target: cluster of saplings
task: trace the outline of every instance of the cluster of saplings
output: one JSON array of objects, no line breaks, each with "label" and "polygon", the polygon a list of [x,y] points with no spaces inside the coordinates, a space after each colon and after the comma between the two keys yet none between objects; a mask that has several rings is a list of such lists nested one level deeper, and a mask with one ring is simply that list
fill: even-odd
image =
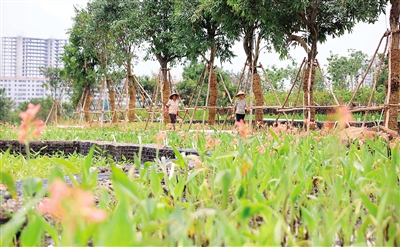
[{"label": "cluster of saplings", "polygon": [[[170,79],[168,71],[169,67],[181,63],[204,63],[204,77],[207,83],[207,94],[201,99],[209,105],[208,123],[213,125],[217,111],[215,106],[219,106],[226,90],[221,90],[219,83],[219,75],[216,70],[216,61],[226,63],[236,55],[232,45],[240,41],[247,57],[245,62],[245,76],[240,76],[241,81],[236,81],[236,87],[243,90],[245,86],[251,84],[254,92],[254,105],[259,106],[276,103],[265,102],[263,91],[263,72],[259,64],[259,56],[268,56],[268,53],[261,53],[262,49],[278,52],[284,60],[290,57],[290,47],[298,45],[304,48],[305,64],[305,71],[298,80],[303,82],[303,100],[309,99],[309,104],[314,106],[314,91],[318,72],[315,64],[317,57],[319,44],[324,42],[329,38],[336,38],[352,30],[355,25],[360,22],[374,23],[385,10],[388,1],[365,0],[361,1],[346,0],[340,1],[333,0],[319,1],[289,0],[254,1],[240,0],[226,1],[220,0],[168,1],[146,0],[142,1],[136,0],[109,1],[97,0],[91,2],[85,7],[76,9],[73,26],[69,31],[69,44],[65,47],[64,60],[65,75],[73,85],[72,102],[85,102],[84,110],[88,112],[95,90],[101,85],[108,85],[110,108],[113,112],[117,108],[116,97],[121,76],[125,78],[129,92],[128,121],[135,121],[136,109],[140,104],[137,100],[140,88],[135,77],[135,65],[143,60],[157,60],[161,68],[159,77],[161,94],[161,99],[164,104],[168,101],[168,97],[175,88],[171,88]],[[257,121],[263,118],[262,108],[255,111]],[[243,83],[245,78],[252,78],[253,82]],[[90,115],[86,113],[85,118],[89,119]],[[113,121],[117,121],[117,117],[113,117]]]}]

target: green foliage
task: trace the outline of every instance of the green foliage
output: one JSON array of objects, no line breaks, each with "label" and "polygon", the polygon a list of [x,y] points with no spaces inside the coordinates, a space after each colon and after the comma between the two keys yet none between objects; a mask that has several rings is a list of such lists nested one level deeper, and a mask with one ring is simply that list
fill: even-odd
[{"label": "green foliage", "polygon": [[5,88],[0,88],[0,122],[13,122],[14,120],[12,114],[11,114],[13,106],[14,106],[13,102],[11,101],[9,97],[7,97]]},{"label": "green foliage", "polygon": [[361,1],[345,0],[340,1],[332,0],[322,1],[284,0],[286,1],[277,0],[275,1],[270,1],[270,9],[275,10],[274,15],[274,21],[269,24],[274,33],[270,36],[275,49],[284,57],[288,55],[288,50],[291,44],[302,46],[308,55],[308,61],[314,60],[317,54],[317,44],[325,42],[329,36],[335,38],[341,36],[347,32],[351,32],[354,26],[359,22],[375,23],[380,13],[384,12],[387,1],[383,0],[376,1],[372,0]]},{"label": "green foliage", "polygon": [[176,1],[168,0],[164,1],[152,0],[141,1],[140,12],[141,10],[140,19],[141,24],[139,28],[143,40],[148,44],[146,51],[146,55],[145,60],[153,60],[157,59],[162,68],[167,68],[167,64],[171,62],[172,64],[184,56],[183,43],[178,40],[180,29],[176,19],[174,17],[174,12],[176,4]]},{"label": "green foliage", "polygon": [[68,31],[69,37],[68,43],[64,48],[63,58],[65,77],[72,82],[73,88],[71,99],[75,106],[76,106],[81,98],[84,91],[92,89],[96,87],[96,84],[99,80],[98,68],[100,63],[97,58],[94,50],[90,48],[90,43],[85,35],[89,30],[89,23],[90,13],[84,9],[75,9],[76,16],[73,19],[73,27]]},{"label": "green foliage", "polygon": [[50,92],[50,95],[51,99],[59,101],[63,98],[64,95],[69,93],[68,90],[71,85],[67,79],[68,78],[63,78],[64,76],[64,72],[62,69],[58,68],[49,67],[45,68],[41,67],[40,70],[41,74],[48,79],[44,82],[43,87]]},{"label": "green foliage", "polygon": [[[200,92],[200,87],[202,82],[201,78],[204,67],[204,64],[198,63],[193,63],[188,66],[184,67],[182,75],[183,80],[176,84],[177,90],[180,94],[186,105],[188,105],[190,100],[193,94],[191,106],[194,106],[197,98]],[[236,87],[232,80],[233,76],[232,73],[218,68],[215,71],[217,75],[218,87],[219,92],[222,92],[218,99],[218,106],[226,106],[230,105],[229,98],[223,85],[224,82],[230,96],[233,98],[236,91]],[[199,100],[198,106],[204,106],[207,95],[208,80],[208,76],[205,76],[204,83]],[[196,85],[198,85],[197,90]]]},{"label": "green foliage", "polygon": [[40,110],[39,111],[36,116],[40,119],[44,121],[45,121],[53,105],[53,101],[50,96],[45,97],[47,98],[34,98],[29,101],[19,104],[17,111],[19,112],[23,112],[28,108],[28,104],[30,103],[35,105],[40,104],[41,106]]},{"label": "green foliage", "polygon": [[[238,38],[238,30],[236,31],[237,35],[230,33],[234,20],[231,15],[231,10],[225,1],[202,1],[198,0],[190,1],[186,0],[184,1],[177,1],[176,10],[176,18],[178,27],[181,31],[179,34],[179,41],[183,44],[184,48],[183,50],[187,59],[193,62],[203,61],[206,60],[214,65],[214,60],[217,56],[222,62],[229,61],[234,55],[232,49],[233,44]],[[209,57],[206,59],[206,53],[209,53]],[[227,21],[228,16],[232,22]]]},{"label": "green foliage", "polygon": [[[159,160],[144,164],[135,178],[124,173],[112,164],[112,190],[100,186],[91,191],[99,195],[100,207],[109,213],[105,222],[77,224],[73,229],[64,224],[55,224],[52,228],[34,209],[44,195],[44,189],[25,204],[24,210],[18,211],[9,222],[1,226],[2,245],[9,245],[18,231],[22,230],[21,239],[25,244],[38,245],[41,237],[46,233],[55,241],[55,246],[62,246],[72,242],[84,245],[92,238],[94,246],[123,244],[130,245],[203,245],[228,246],[249,244],[258,245],[329,246],[340,242],[344,245],[366,245],[373,240],[376,245],[395,245],[399,235],[399,213],[397,209],[400,198],[398,179],[400,159],[398,146],[389,147],[386,140],[378,138],[374,141],[370,140],[343,145],[335,135],[321,136],[316,133],[306,135],[288,134],[271,130],[244,138],[230,133],[217,133],[210,135],[200,132],[195,136],[186,137],[188,143],[195,143],[202,154],[198,157],[180,155],[175,161],[174,170],[165,170],[165,163]],[[200,164],[194,171],[187,168],[193,159],[199,159]],[[168,140],[182,139],[177,132],[167,132]],[[81,188],[92,183],[88,181],[75,187]],[[68,238],[67,231],[72,231],[73,238]],[[21,228],[27,218],[29,226]],[[73,215],[77,207],[66,213]],[[157,135],[158,131],[150,130],[151,134]],[[204,152],[208,152],[209,156],[203,156]]]},{"label": "green foliage", "polygon": [[364,74],[368,66],[368,55],[360,51],[356,51],[352,49],[347,50],[350,54],[346,57],[344,56],[340,57],[336,54],[331,53],[328,59],[329,64],[327,69],[330,76],[330,80],[334,82],[333,85],[336,88],[346,89],[351,90],[355,89],[356,86],[361,78]]}]

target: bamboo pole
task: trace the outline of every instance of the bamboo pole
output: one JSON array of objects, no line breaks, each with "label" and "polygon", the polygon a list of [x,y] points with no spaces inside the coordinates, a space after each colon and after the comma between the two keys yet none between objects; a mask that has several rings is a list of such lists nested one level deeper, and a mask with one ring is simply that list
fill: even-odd
[{"label": "bamboo pole", "polygon": [[[307,89],[308,93],[307,98],[307,106],[311,106],[311,95],[310,90],[312,89],[311,85],[312,75],[313,71],[314,61],[310,61],[310,68],[308,82]],[[308,108],[307,113],[308,114],[307,119],[307,131],[311,130],[310,129],[311,115],[311,108]]]},{"label": "bamboo pole", "polygon": [[[235,92],[235,95],[239,92],[241,84],[242,84],[242,82],[245,70],[246,70],[247,64],[248,56],[247,54],[243,69],[242,70],[241,74],[239,78],[238,85]],[[233,102],[232,100],[231,104]]]},{"label": "bamboo pole", "polygon": [[219,70],[218,73],[222,82],[224,88],[227,94],[230,101],[231,102],[232,102],[232,98],[228,90],[221,74]]},{"label": "bamboo pole", "polygon": [[189,100],[188,106],[192,106],[192,101],[194,97],[195,93],[196,92],[198,87],[201,83],[203,79],[203,78],[205,75],[206,66],[208,65],[204,64],[204,66],[202,70],[201,74],[196,84],[196,86],[194,90],[191,95],[190,99]]},{"label": "bamboo pole", "polygon": [[381,106],[377,107],[371,107],[352,109],[349,110],[349,112],[361,112],[368,111],[381,110],[385,108],[385,106]]},{"label": "bamboo pole", "polygon": [[[260,64],[260,68],[262,69],[265,76],[267,80],[267,82],[270,87],[271,88],[274,95],[279,105],[282,105],[280,100],[279,99],[279,98],[276,93],[273,85],[270,80],[266,71],[261,63],[258,64]],[[287,116],[285,112],[284,115],[287,121],[289,122],[288,116]]]},{"label": "bamboo pole", "polygon": [[158,89],[158,87],[160,80],[157,80],[157,82],[154,88],[152,97],[150,105],[150,110],[149,108],[147,119],[146,118],[145,130],[147,130],[148,125],[150,118],[153,123],[154,113],[154,109],[157,107],[154,104],[156,97]]},{"label": "bamboo pole", "polygon": [[318,60],[316,59],[317,68],[318,68],[322,76],[326,86],[329,90],[333,97],[336,104],[339,105],[340,105],[334,92],[333,91],[332,87],[329,84],[321,68]]},{"label": "bamboo pole", "polygon": [[151,100],[151,98],[148,94],[144,89],[137,79],[135,78],[137,77],[133,76],[134,80],[138,86],[141,91],[146,95],[149,100]]},{"label": "bamboo pole", "polygon": [[[388,64],[389,62],[388,67],[388,87],[386,99],[386,104],[388,104],[390,103],[391,89],[391,58],[392,40],[392,35],[389,36],[390,40],[390,43],[388,53]],[[390,107],[388,107],[386,112],[385,127],[388,128],[389,122],[390,111]]]},{"label": "bamboo pole", "polygon": [[[301,88],[302,88],[304,81],[305,80],[299,80],[299,85],[296,98],[294,105],[294,107],[296,107],[300,97]],[[293,110],[291,125],[290,123],[291,127],[293,125],[296,112],[294,111]],[[302,79],[304,76],[305,69],[304,71],[303,69],[301,76]],[[304,97],[303,98],[304,100]]]},{"label": "bamboo pole", "polygon": [[[199,100],[204,86],[205,77],[207,76],[204,76],[202,82],[199,93],[197,97],[195,105],[192,116],[191,115],[190,122],[188,128],[189,131],[191,127],[193,122],[193,119],[195,115]],[[206,70],[205,75],[208,73]]]},{"label": "bamboo pole", "polygon": [[[304,65],[306,61],[306,58],[304,58],[301,64],[294,80],[288,94],[287,95],[283,104],[281,107],[282,110],[285,106],[290,96],[295,85],[302,68]],[[276,119],[276,124],[278,120],[280,116],[280,115],[279,113]]]},{"label": "bamboo pole", "polygon": [[[374,82],[372,89],[372,90],[367,106],[368,109],[370,107],[374,96],[374,94],[376,90],[376,86],[378,81],[378,79],[380,72],[384,59],[385,54],[388,46],[388,43],[389,41],[387,36],[384,51],[382,54],[378,68],[378,69],[375,75]],[[367,110],[364,115],[364,121],[363,119],[362,127],[364,127],[366,122],[369,111]]]},{"label": "bamboo pole", "polygon": [[254,59],[253,61],[250,68],[251,68],[250,74],[251,73],[250,91],[249,102],[250,100],[250,114],[249,119],[250,117],[249,124],[249,129],[252,133],[253,127],[253,111],[252,106],[253,108],[253,102],[252,97],[254,92],[253,91],[254,72],[253,74],[254,66]]},{"label": "bamboo pole", "polygon": [[370,69],[373,64],[375,58],[378,52],[383,40],[388,34],[388,32],[385,32],[385,33],[380,40],[380,41],[376,50],[366,71],[364,74],[364,75],[359,83],[356,88],[350,101],[347,106],[350,106],[353,102],[360,87],[363,83],[365,79],[368,74]]},{"label": "bamboo pole", "polygon": [[53,100],[53,104],[45,121],[46,126],[47,124],[47,123],[53,111],[54,105],[55,107],[55,103]]},{"label": "bamboo pole", "polygon": [[126,124],[129,120],[128,114],[129,112],[129,100],[130,100],[129,93],[129,75],[127,75],[125,80],[124,87],[125,95],[125,99],[126,109],[128,109],[126,112],[125,110],[125,117],[124,117]]},{"label": "bamboo pole", "polygon": [[[208,67],[209,71],[209,79],[207,92],[205,106],[208,107],[208,103],[210,90],[210,79],[211,75],[210,73],[213,69],[212,65],[213,67],[212,63],[209,69]],[[205,121],[206,111],[204,111],[203,116],[202,124],[203,126],[205,125]]]}]

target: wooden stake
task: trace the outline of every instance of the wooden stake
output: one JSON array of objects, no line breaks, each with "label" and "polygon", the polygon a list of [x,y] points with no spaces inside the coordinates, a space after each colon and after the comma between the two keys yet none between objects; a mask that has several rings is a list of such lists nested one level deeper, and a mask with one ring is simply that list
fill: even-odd
[{"label": "wooden stake", "polygon": [[228,90],[221,74],[219,70],[218,73],[222,82],[224,88],[227,94],[230,101],[231,102],[232,102],[232,98]]},{"label": "wooden stake", "polygon": [[[310,61],[310,68],[308,82],[307,88],[308,87],[307,105],[307,106],[311,106],[311,94],[310,92],[312,88],[311,85],[312,75],[313,71],[314,61]],[[310,129],[311,113],[311,108],[308,108],[308,113],[307,120],[308,118],[307,125],[307,131],[311,130]]]},{"label": "wooden stake", "polygon": [[[270,80],[266,71],[261,63],[258,64],[260,64],[260,68],[262,69],[267,81],[267,82],[271,89],[279,105],[282,105],[279,99],[279,98],[276,93],[273,85]],[[284,111],[283,113],[285,117],[289,124],[289,120],[288,117]]]},{"label": "wooden stake", "polygon": [[[301,64],[294,80],[288,94],[287,95],[283,104],[281,107],[282,110],[285,106],[290,96],[295,85],[302,68],[304,65],[306,61],[306,58],[304,58]],[[279,112],[278,115],[275,122],[276,124],[281,114]]]},{"label": "wooden stake", "polygon": [[148,125],[150,118],[152,123],[153,122],[154,116],[154,110],[156,107],[154,101],[155,103],[157,93],[158,91],[158,87],[160,80],[157,80],[157,82],[154,88],[152,97],[149,111],[148,112],[147,120],[146,121],[145,130],[147,130]]},{"label": "wooden stake", "polygon": [[[382,64],[383,64],[384,58],[388,45],[389,40],[387,36],[386,40],[386,44],[384,50],[384,51],[382,54],[378,68],[378,69],[375,75],[374,82],[372,89],[372,90],[367,106],[367,108],[370,108],[374,95],[375,91],[376,91],[376,87]],[[362,127],[365,127],[366,122],[369,111],[370,110],[367,110],[364,115],[364,121],[363,119]]]},{"label": "wooden stake", "polygon": [[203,78],[199,93],[197,97],[193,112],[192,117],[191,115],[190,122],[188,128],[189,131],[191,127],[193,122],[193,117],[194,119],[196,111],[198,104],[198,102],[199,100],[203,89],[205,78],[208,72],[206,70],[205,75]]},{"label": "wooden stake", "polygon": [[385,33],[382,37],[375,52],[367,69],[364,75],[359,83],[356,88],[350,101],[347,106],[350,106],[353,102],[360,87],[363,83],[365,79],[368,74],[370,69],[373,64],[375,58],[378,52],[382,42],[384,38],[388,35],[386,31]]},{"label": "wooden stake", "polygon": [[253,104],[252,97],[254,92],[253,91],[253,80],[254,80],[253,76],[254,64],[254,59],[253,61],[250,68],[251,69],[250,73],[251,73],[250,92],[249,100],[250,102],[250,108],[249,125],[249,129],[252,133],[253,121]]},{"label": "wooden stake", "polygon": [[[391,57],[392,39],[392,35],[389,36],[390,42],[388,53],[388,64],[389,62],[388,67],[388,87],[386,99],[386,104],[388,104],[390,103],[391,89]],[[389,122],[390,111],[390,107],[387,108],[385,123],[384,127],[388,128]]]},{"label": "wooden stake", "polygon": [[[208,67],[209,70],[208,75],[209,75],[209,79],[207,93],[206,99],[205,106],[208,107],[208,102],[209,98],[211,79],[210,81],[211,75],[210,73],[213,69],[213,65],[211,65],[209,69]],[[206,112],[208,111],[204,111],[203,114],[203,118],[202,123],[203,127],[205,124],[205,120]]]}]

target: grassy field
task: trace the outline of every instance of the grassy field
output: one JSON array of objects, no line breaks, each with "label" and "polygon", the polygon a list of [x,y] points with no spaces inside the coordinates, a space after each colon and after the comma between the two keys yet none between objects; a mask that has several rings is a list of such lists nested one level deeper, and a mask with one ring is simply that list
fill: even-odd
[{"label": "grassy field", "polygon": [[[71,192],[77,198],[83,193],[93,193],[99,198],[95,208],[105,213],[106,217],[99,222],[85,216],[88,208],[67,196],[60,205],[65,209],[54,227],[36,210],[36,206],[47,191],[39,186],[35,196],[25,196],[26,210],[16,213],[10,222],[1,226],[1,245],[7,246],[13,243],[13,235],[22,229],[20,243],[25,246],[43,243],[45,232],[53,239],[55,246],[77,245],[84,246],[90,241],[96,246],[148,245],[179,246],[240,246],[244,245],[283,246],[395,246],[400,244],[400,187],[399,183],[400,161],[398,145],[383,139],[369,140],[355,140],[348,147],[343,145],[335,133],[323,136],[316,132],[305,133],[274,128],[250,136],[244,128],[235,133],[218,132],[214,133],[175,131],[161,132],[161,126],[154,126],[146,132],[140,125],[122,125],[118,127],[92,128],[48,128],[39,138],[46,140],[102,140],[133,143],[153,143],[162,142],[174,147],[198,149],[199,157],[185,157],[178,153],[173,169],[159,160],[145,164],[138,177],[123,173],[111,160],[101,159],[94,154],[84,157],[75,155],[67,157],[60,155],[49,157],[32,154],[29,160],[18,155],[0,154],[1,171],[10,175],[15,180],[33,177],[48,177],[52,182],[68,173],[80,173],[83,179]],[[97,185],[97,172],[89,172],[92,166],[112,166],[112,189]],[[11,126],[3,126],[0,139],[16,139],[15,129]],[[195,170],[188,169],[190,161],[195,164]],[[50,197],[54,199],[58,193],[54,189]],[[28,162],[32,172],[26,173]],[[23,224],[27,219],[28,224],[23,229]]]}]

